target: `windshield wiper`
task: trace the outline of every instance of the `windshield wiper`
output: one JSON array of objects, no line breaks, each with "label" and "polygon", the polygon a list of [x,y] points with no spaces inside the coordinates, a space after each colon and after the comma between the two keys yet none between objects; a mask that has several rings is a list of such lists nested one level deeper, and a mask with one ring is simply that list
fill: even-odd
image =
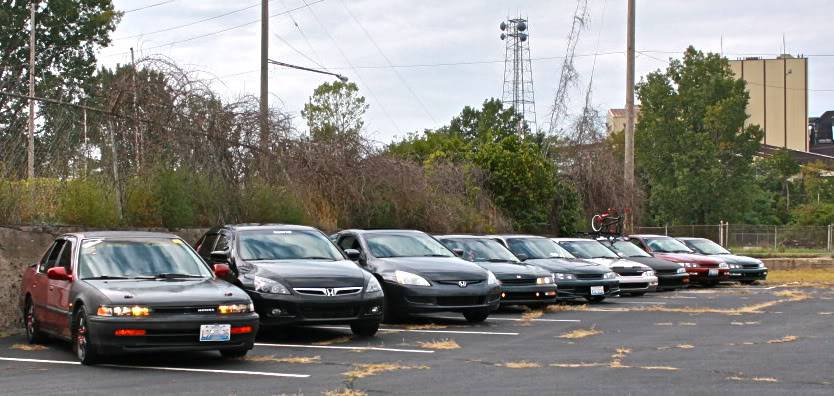
[{"label": "windshield wiper", "polygon": [[298,259],[311,260],[324,260],[335,261],[335,259],[331,257],[315,256],[311,256],[307,257],[302,257]]},{"label": "windshield wiper", "polygon": [[452,256],[441,254],[426,254],[421,257],[450,257]]},{"label": "windshield wiper", "polygon": [[103,280],[122,279],[129,279],[129,278],[121,276],[115,276],[101,275],[103,276],[99,276],[83,278],[85,280]]},{"label": "windshield wiper", "polygon": [[475,260],[477,261],[481,261],[497,263],[504,263],[502,262],[510,263],[514,263],[516,262],[508,259],[492,258],[491,259],[479,260]]},{"label": "windshield wiper", "polygon": [[173,273],[161,273],[155,275],[155,278],[173,279],[180,278],[202,278],[205,276],[189,274]]}]

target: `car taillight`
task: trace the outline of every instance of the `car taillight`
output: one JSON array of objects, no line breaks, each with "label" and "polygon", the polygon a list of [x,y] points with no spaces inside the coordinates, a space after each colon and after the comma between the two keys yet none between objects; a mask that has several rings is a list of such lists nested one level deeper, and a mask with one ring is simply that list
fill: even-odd
[{"label": "car taillight", "polygon": [[146,330],[142,329],[117,329],[115,332],[115,336],[142,336],[146,335]]},{"label": "car taillight", "polygon": [[231,327],[231,334],[240,334],[251,333],[254,329],[250,326],[239,326],[237,327]]}]

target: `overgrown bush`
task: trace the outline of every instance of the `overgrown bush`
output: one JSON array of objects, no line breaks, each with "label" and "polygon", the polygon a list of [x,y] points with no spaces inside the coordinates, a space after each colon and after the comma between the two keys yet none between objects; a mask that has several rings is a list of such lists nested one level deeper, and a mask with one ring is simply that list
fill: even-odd
[{"label": "overgrown bush", "polygon": [[246,222],[279,223],[306,224],[306,217],[304,211],[304,206],[298,197],[292,194],[287,188],[270,184],[262,180],[253,180],[241,192],[241,221]]},{"label": "overgrown bush", "polygon": [[114,191],[110,185],[92,178],[71,180],[66,182],[60,196],[60,207],[58,211],[58,216],[63,224],[78,225],[84,225],[92,227],[108,227],[118,224],[118,218]]},{"label": "overgrown bush", "polygon": [[60,197],[63,186],[58,179],[36,178],[31,180],[0,180],[0,223],[9,224],[40,224],[55,223],[59,221],[57,212],[60,205]]}]

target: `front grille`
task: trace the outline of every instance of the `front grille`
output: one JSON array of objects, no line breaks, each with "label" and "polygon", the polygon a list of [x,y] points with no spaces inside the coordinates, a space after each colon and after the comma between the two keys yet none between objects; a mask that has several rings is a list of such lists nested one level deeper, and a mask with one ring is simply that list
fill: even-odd
[{"label": "front grille", "polygon": [[301,313],[304,317],[316,319],[323,318],[342,318],[353,317],[357,315],[357,308],[355,305],[335,304],[322,304],[320,305],[303,305],[300,309]]},{"label": "front grille", "polygon": [[[444,280],[440,281],[433,281],[439,284],[449,285],[453,285],[458,286],[458,280]],[[467,286],[481,283],[484,280],[461,280],[466,282]]]},{"label": "front grille", "polygon": [[644,289],[648,287],[648,283],[624,283],[620,282],[620,288],[623,289]]},{"label": "front grille", "polygon": [[643,272],[638,272],[631,271],[627,272],[619,272],[618,274],[621,276],[642,276],[643,274]]},{"label": "front grille", "polygon": [[477,305],[481,305],[485,304],[485,296],[456,296],[454,297],[437,297],[436,299],[437,305],[442,306],[460,306]]},{"label": "front grille", "polygon": [[500,279],[501,283],[505,285],[511,286],[530,285],[536,285],[536,278],[524,278],[520,279],[516,278],[508,278],[506,279]]},{"label": "front grille", "polygon": [[759,265],[757,264],[743,264],[743,268],[746,269],[755,269],[759,268]]},{"label": "front grille", "polygon": [[362,287],[342,287],[338,288],[295,288],[293,289],[296,293],[304,295],[329,296],[338,296],[358,294],[362,289]]},{"label": "front grille", "polygon": [[603,278],[603,274],[576,274],[577,279],[584,280],[594,280],[601,279]]},{"label": "front grille", "polygon": [[659,275],[675,275],[677,274],[677,270],[676,269],[673,269],[669,270],[656,270],[656,273]]},{"label": "front grille", "polygon": [[207,314],[216,313],[217,305],[213,306],[183,306],[161,307],[152,307],[153,315],[164,314]]}]

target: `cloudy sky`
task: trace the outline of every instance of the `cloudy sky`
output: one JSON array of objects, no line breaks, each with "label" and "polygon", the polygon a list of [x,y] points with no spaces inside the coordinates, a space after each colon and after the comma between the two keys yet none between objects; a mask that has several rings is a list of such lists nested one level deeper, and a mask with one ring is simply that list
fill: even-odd
[{"label": "cloudy sky", "polygon": [[[466,105],[478,106],[485,98],[502,96],[504,45],[497,25],[510,14],[528,17],[537,113],[540,124],[548,118],[577,0],[270,0],[270,58],[310,67],[323,67],[345,75],[358,84],[371,105],[366,121],[368,136],[383,143],[417,130],[442,126]],[[809,116],[834,108],[834,47],[827,32],[831,22],[832,3],[827,0],[637,0],[637,77],[664,66],[668,58],[682,52],[688,45],[714,52],[722,51],[731,59],[747,56],[773,57],[781,53],[784,33],[787,53],[809,55]],[[129,48],[133,47],[139,56],[164,55],[212,80],[217,91],[230,98],[259,92],[259,0],[114,0],[117,9],[127,12],[115,32],[113,46],[101,50],[100,62],[106,66],[129,62]],[[581,80],[571,92],[571,112],[577,112],[593,73],[593,103],[601,109],[624,106],[624,93],[626,0],[589,0],[590,19],[577,44],[575,61]],[[331,77],[272,66],[270,70],[270,100],[296,115],[298,128],[305,126],[299,112],[315,87]]]}]

